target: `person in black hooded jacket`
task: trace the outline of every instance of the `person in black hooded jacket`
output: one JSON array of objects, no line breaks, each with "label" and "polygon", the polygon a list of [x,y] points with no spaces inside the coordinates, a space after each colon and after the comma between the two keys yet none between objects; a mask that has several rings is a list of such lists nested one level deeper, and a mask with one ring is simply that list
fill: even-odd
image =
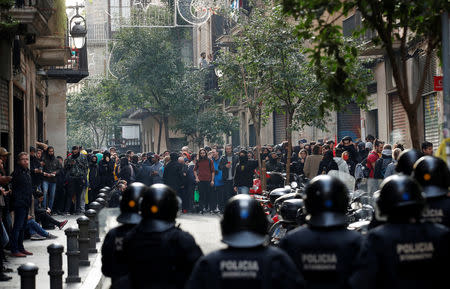
[{"label": "person in black hooded jacket", "polygon": [[178,161],[178,154],[174,152],[170,154],[170,160],[164,168],[163,179],[165,184],[172,188],[174,191],[178,193],[180,189],[183,184],[183,179],[182,166]]},{"label": "person in black hooded jacket", "polygon": [[258,160],[248,160],[247,152],[244,150],[239,151],[239,162],[236,167],[234,178],[234,187],[235,191],[239,194],[248,194],[250,188],[253,184],[254,171],[258,166]]},{"label": "person in black hooded jacket", "polygon": [[110,152],[106,149],[103,154],[103,156],[99,163],[98,168],[99,179],[99,183],[101,187],[105,187],[106,186],[111,187],[113,186],[114,178],[114,162],[111,158]]},{"label": "person in black hooded jacket", "polygon": [[133,183],[135,178],[133,169],[131,165],[130,165],[127,157],[122,157],[120,160],[120,167],[119,174],[119,178],[126,181],[128,185],[132,183],[132,181]]},{"label": "person in black hooded jacket", "polygon": [[96,198],[99,190],[101,187],[99,173],[99,169],[97,163],[97,157],[96,155],[92,155],[89,164],[89,178],[88,197],[89,203],[93,202]]},{"label": "person in black hooded jacket", "polygon": [[336,163],[333,158],[333,152],[332,150],[328,150],[324,155],[322,160],[319,165],[318,175],[325,174],[326,174],[331,170],[338,170],[338,167]]}]

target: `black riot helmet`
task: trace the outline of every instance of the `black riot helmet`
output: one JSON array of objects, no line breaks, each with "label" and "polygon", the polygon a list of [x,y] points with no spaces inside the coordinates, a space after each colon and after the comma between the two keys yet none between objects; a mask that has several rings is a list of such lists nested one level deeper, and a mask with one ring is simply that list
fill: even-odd
[{"label": "black riot helmet", "polygon": [[168,186],[164,184],[153,184],[143,193],[142,198],[140,205],[141,214],[143,219],[151,219],[160,220],[168,222],[174,222],[179,208],[179,202],[175,191]]},{"label": "black riot helmet", "polygon": [[424,156],[417,161],[414,165],[413,175],[415,179],[421,186],[425,195],[425,198],[430,198],[444,196],[448,194],[448,189],[450,185],[450,172],[446,164],[442,159],[432,156]]},{"label": "black riot helmet", "polygon": [[422,210],[425,204],[424,198],[423,198],[419,184],[411,177],[402,174],[400,175],[394,175],[387,178],[381,183],[380,188],[379,195],[376,201],[380,216],[386,216],[390,219],[396,218],[407,219],[420,216]]},{"label": "black riot helmet", "polygon": [[149,189],[143,183],[135,182],[126,188],[122,194],[120,202],[120,206],[121,214],[117,218],[117,222],[124,224],[137,224],[141,221],[141,217],[139,214],[139,203],[143,192]]},{"label": "black riot helmet", "polygon": [[254,199],[247,195],[240,194],[231,198],[228,202],[225,207],[223,218],[221,222],[222,237],[222,242],[223,242],[231,247],[240,248],[247,248],[259,246],[265,243],[267,238],[266,235],[268,227],[268,220],[261,205]]},{"label": "black riot helmet", "polygon": [[406,175],[411,175],[413,171],[413,167],[415,162],[421,157],[424,155],[420,152],[414,149],[407,149],[400,154],[398,158],[397,163],[395,170],[399,173],[402,173]]},{"label": "black riot helmet", "polygon": [[345,184],[337,178],[327,175],[321,175],[312,179],[306,188],[305,191],[306,196],[304,201],[306,210],[308,214],[308,225],[315,227],[327,227],[342,226],[346,224],[346,219],[345,215],[347,211],[349,200],[349,195],[348,190]]}]

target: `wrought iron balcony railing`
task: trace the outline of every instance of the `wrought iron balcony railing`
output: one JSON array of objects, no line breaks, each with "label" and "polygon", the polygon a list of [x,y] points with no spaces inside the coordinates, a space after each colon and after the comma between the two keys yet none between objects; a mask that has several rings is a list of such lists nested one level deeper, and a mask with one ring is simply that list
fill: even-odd
[{"label": "wrought iron balcony railing", "polygon": [[67,31],[65,35],[65,39],[64,48],[71,48],[71,55],[67,62],[64,66],[53,66],[48,69],[47,74],[49,77],[66,79],[68,83],[77,83],[81,80],[89,75],[88,68],[87,49],[87,45],[80,49],[72,48],[70,47],[69,34]]},{"label": "wrought iron balcony railing", "polygon": [[15,0],[15,8],[36,8],[42,15],[45,19],[47,21],[49,20],[52,15],[54,11],[54,0]]}]

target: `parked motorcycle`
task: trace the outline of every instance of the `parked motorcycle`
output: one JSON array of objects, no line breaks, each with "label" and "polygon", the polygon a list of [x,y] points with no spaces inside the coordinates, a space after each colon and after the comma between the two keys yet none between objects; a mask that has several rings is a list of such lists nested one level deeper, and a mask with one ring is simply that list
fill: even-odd
[{"label": "parked motorcycle", "polygon": [[[270,237],[270,243],[273,245],[278,245],[279,241],[290,231],[296,228],[300,225],[298,222],[298,211],[304,207],[304,202],[302,198],[292,198],[290,199],[285,199],[281,204],[278,210],[279,221],[273,224],[270,228],[268,233]],[[301,196],[298,194],[293,194],[297,197]]]}]

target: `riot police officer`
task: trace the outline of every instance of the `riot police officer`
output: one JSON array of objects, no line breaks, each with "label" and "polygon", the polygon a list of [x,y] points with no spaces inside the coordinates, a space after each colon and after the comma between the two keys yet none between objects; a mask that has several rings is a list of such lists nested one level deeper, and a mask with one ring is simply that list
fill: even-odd
[{"label": "riot police officer", "polygon": [[125,238],[123,246],[123,256],[128,266],[129,276],[120,280],[118,284],[114,284],[115,288],[134,288],[138,289],[157,288],[183,288],[196,262],[203,254],[201,250],[191,235],[175,226],[175,221],[179,207],[179,201],[175,192],[165,184],[153,184],[149,189],[143,192],[140,207],[142,220]]},{"label": "riot police officer", "polygon": [[448,280],[445,271],[449,269],[450,253],[450,231],[442,225],[430,223],[423,223],[419,222],[425,203],[420,187],[413,178],[403,175],[393,175],[384,180],[380,187],[380,193],[376,203],[381,215],[387,216],[387,223],[368,232],[359,260],[358,269],[351,279],[352,288],[372,288],[380,289],[389,288],[404,289],[443,288],[441,284],[446,284]]},{"label": "riot police officer", "polygon": [[336,178],[328,175],[321,175],[312,179],[305,190],[306,196],[304,200],[307,213],[307,225],[290,232],[280,243],[280,248],[284,249],[293,260],[304,277],[306,282],[306,288],[349,288],[349,280],[359,250],[362,243],[362,235],[355,231],[347,230],[346,214],[349,202],[348,191],[346,185]]},{"label": "riot police officer", "polygon": [[268,226],[268,220],[260,204],[249,196],[240,194],[230,199],[225,208],[221,226],[223,242],[229,246],[225,249],[216,251],[200,259],[195,267],[187,285],[187,289],[204,289],[208,288],[215,289],[219,288],[224,289],[281,288],[304,288],[303,279],[290,258],[278,248],[266,246],[267,240],[266,234]]},{"label": "riot police officer", "polygon": [[134,226],[140,222],[141,218],[139,214],[139,204],[142,192],[148,190],[148,187],[141,183],[136,182],[127,187],[127,188],[123,193],[120,203],[121,214],[117,218],[117,220],[121,225],[110,230],[106,236],[101,249],[102,255],[102,273],[106,276],[111,278],[113,284],[121,277],[127,274],[128,272],[126,264],[119,258],[121,252],[123,248],[123,241],[125,236]]},{"label": "riot police officer", "polygon": [[411,175],[413,171],[413,167],[416,161],[423,156],[423,154],[417,150],[413,149],[408,149],[404,151],[403,151],[399,156],[395,170],[398,173],[402,173],[409,176]]},{"label": "riot police officer", "polygon": [[450,197],[448,196],[450,183],[450,172],[445,162],[439,158],[431,156],[426,156],[419,159],[414,166],[414,177],[421,186],[426,200],[427,204],[422,216],[424,221],[442,224],[450,228]]}]

